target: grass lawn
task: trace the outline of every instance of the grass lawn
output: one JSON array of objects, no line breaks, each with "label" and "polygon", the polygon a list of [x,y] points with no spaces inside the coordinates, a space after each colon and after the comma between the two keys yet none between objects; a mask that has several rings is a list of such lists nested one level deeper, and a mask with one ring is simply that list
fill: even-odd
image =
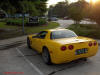
[{"label": "grass lawn", "polygon": [[71,25],[67,28],[74,31],[77,35],[82,36],[93,38],[98,39],[100,39],[100,27],[96,24],[80,24],[78,25],[75,24]]},{"label": "grass lawn", "polygon": [[[9,26],[5,24],[7,23],[1,22],[0,22],[0,39],[5,39],[15,37],[22,36],[23,35],[22,32],[22,27],[20,26],[13,26],[9,25]],[[55,28],[59,26],[59,24],[55,22],[49,22],[48,25],[44,25],[31,27],[25,27],[25,33],[28,34],[36,33],[46,29],[50,29]]]},{"label": "grass lawn", "polygon": [[[6,24],[9,25],[16,25],[19,26],[17,25],[21,26],[23,22],[22,23],[22,18],[8,18],[10,19],[6,19]],[[39,18],[38,26],[39,25],[43,25],[47,23],[47,20],[42,18]],[[25,26],[29,25],[29,19],[27,18],[25,18],[24,21]]]},{"label": "grass lawn", "polygon": [[59,26],[59,24],[55,22],[49,22],[48,25],[45,25],[33,27],[25,27],[25,30],[27,34],[35,33],[39,32],[43,30],[55,28]]},{"label": "grass lawn", "polygon": [[7,23],[3,22],[0,22],[0,29],[3,28],[3,29],[10,28],[14,28],[15,29],[19,27],[13,26],[9,26],[5,24]]}]

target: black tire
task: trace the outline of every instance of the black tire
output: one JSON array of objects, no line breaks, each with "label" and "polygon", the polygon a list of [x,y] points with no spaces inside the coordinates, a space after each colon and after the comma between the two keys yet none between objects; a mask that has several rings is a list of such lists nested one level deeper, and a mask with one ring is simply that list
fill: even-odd
[{"label": "black tire", "polygon": [[27,44],[28,48],[32,49],[30,40],[31,39],[27,38]]},{"label": "black tire", "polygon": [[85,61],[89,60],[86,58],[81,59],[84,61]]},{"label": "black tire", "polygon": [[47,65],[51,65],[52,64],[51,61],[50,54],[47,48],[43,48],[42,55],[42,57],[44,61]]}]

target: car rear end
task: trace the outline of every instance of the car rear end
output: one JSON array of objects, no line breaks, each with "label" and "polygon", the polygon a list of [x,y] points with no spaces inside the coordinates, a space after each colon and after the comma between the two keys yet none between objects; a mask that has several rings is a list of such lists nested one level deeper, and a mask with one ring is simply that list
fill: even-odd
[{"label": "car rear end", "polygon": [[69,62],[74,60],[82,58],[86,58],[96,55],[96,54],[98,50],[98,45],[97,41],[94,40],[90,38],[78,36],[72,31],[67,29],[58,29],[54,31],[52,31],[51,36],[51,40],[55,42],[56,46],[52,46],[54,47],[54,51],[53,49],[52,52],[53,50],[52,55],[51,57],[54,64],[55,63],[57,64]]},{"label": "car rear end", "polygon": [[66,44],[61,46],[59,49],[59,52],[58,50],[55,56],[57,58],[55,60],[57,61],[53,63],[57,63],[56,64],[69,62],[74,60],[82,58],[86,58],[96,55],[96,54],[98,50],[98,45],[97,41],[93,40],[90,40],[81,42],[80,41]]}]

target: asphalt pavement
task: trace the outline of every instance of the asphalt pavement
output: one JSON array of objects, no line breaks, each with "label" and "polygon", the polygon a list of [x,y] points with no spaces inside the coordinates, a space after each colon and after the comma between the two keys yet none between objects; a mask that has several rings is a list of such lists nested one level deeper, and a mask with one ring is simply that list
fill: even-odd
[{"label": "asphalt pavement", "polygon": [[[17,72],[21,72],[24,74],[15,74],[18,75],[100,75],[100,50],[96,56],[89,58],[88,57],[88,61],[83,61],[81,60],[68,63],[64,64],[56,65],[55,64],[51,65],[46,65],[43,61],[40,53],[39,55],[35,50],[31,49],[28,49],[26,44],[23,45],[15,48],[4,50],[0,50],[0,75],[6,75],[5,72],[11,72],[11,73],[15,72],[19,73]],[[16,75],[14,74],[8,74],[11,75]]]},{"label": "asphalt pavement", "polygon": [[30,62],[27,62],[19,52],[14,48],[7,50],[0,50],[0,75],[39,75],[37,71],[33,69],[29,63]]},{"label": "asphalt pavement", "polygon": [[[31,49],[28,49],[27,45],[26,44],[26,36],[22,36],[24,37],[21,37],[0,41],[0,48],[1,46],[0,52],[0,75],[100,75],[100,49],[99,47],[99,51],[97,55],[93,57],[89,58],[88,57],[88,61],[83,61],[81,60],[68,63],[64,64],[56,65],[55,64],[51,65],[46,65],[43,61],[40,53],[39,55],[35,50]],[[58,20],[58,22],[62,25],[59,27],[67,27],[72,23],[74,23],[70,20],[71,21],[62,20]],[[24,41],[24,44],[19,44],[22,46],[18,46],[17,44],[14,43],[18,42],[18,43],[22,41]],[[14,45],[6,46],[10,44],[12,44]],[[2,46],[5,46],[3,50],[2,48],[3,48]],[[100,42],[99,39],[98,42]]]},{"label": "asphalt pavement", "polygon": [[[67,28],[69,25],[74,24],[74,21],[69,19],[70,20],[61,20],[55,21],[59,23],[61,28]],[[79,23],[82,24],[96,24],[96,22],[86,21],[87,20],[83,20]]]}]

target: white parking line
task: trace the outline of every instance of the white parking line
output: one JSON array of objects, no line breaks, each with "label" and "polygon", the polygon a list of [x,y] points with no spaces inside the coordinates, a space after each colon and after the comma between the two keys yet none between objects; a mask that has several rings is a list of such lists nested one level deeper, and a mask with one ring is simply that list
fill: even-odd
[{"label": "white parking line", "polygon": [[24,45],[19,46],[17,47],[22,47],[26,45],[25,43]]},{"label": "white parking line", "polygon": [[44,75],[43,72],[40,71],[34,64],[30,62],[20,50],[21,49],[16,48],[16,49],[19,53],[20,54],[22,55],[25,60],[29,63],[34,70],[37,70],[35,71],[39,73],[39,75]]}]

